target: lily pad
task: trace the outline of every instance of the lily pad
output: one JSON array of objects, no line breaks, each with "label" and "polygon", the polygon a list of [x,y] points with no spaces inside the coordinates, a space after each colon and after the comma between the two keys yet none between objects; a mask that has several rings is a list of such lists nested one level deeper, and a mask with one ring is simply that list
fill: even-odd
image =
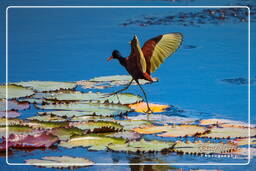
[{"label": "lily pad", "polygon": [[[35,93],[31,90],[20,86],[14,85],[8,85],[8,99],[13,99],[17,98],[30,96],[34,94]],[[6,97],[6,86],[4,85],[0,85],[0,99],[5,99]]]},{"label": "lily pad", "polygon": [[52,104],[40,105],[36,105],[37,108],[44,109],[59,110],[57,111],[41,112],[38,114],[50,114],[58,116],[64,116],[68,117],[79,116],[89,115],[108,116],[114,116],[123,114],[129,112],[130,110],[131,109],[126,106],[113,104],[102,104],[84,103],[72,103],[68,104]]},{"label": "lily pad", "polygon": [[141,135],[135,132],[131,131],[124,131],[120,132],[117,132],[106,135],[106,136],[118,138],[122,138],[128,140],[137,140],[141,138]]},{"label": "lily pad", "polygon": [[91,121],[87,122],[78,122],[70,123],[70,126],[73,127],[83,130],[85,130],[91,133],[94,132],[113,132],[122,130],[123,127],[120,124],[112,122],[100,121],[95,122]]},{"label": "lily pad", "polygon": [[[43,148],[52,146],[52,145],[58,141],[58,138],[50,134],[42,133],[37,133],[39,134],[29,135],[21,135],[11,134],[8,139],[8,146],[12,148]],[[3,143],[5,143],[5,137]]]},{"label": "lily pad", "polygon": [[[234,127],[227,127],[221,128],[217,127],[212,127],[208,133],[203,135],[199,135],[200,137],[211,138],[235,138],[248,137],[248,132],[249,132],[248,128]],[[256,128],[250,128],[251,130],[251,135],[249,136],[255,136],[256,134]]]},{"label": "lily pad", "polygon": [[146,141],[143,139],[139,140],[141,141],[131,141],[124,144],[112,144],[108,145],[108,149],[115,151],[122,152],[140,153],[151,152],[166,152],[173,148],[173,146],[176,144],[172,142],[163,142],[155,140],[151,141]]},{"label": "lily pad", "polygon": [[63,82],[47,81],[30,81],[26,82],[21,82],[13,83],[11,84],[17,85],[28,88],[30,88],[38,92],[56,91],[59,90],[74,89],[76,87],[76,83],[70,82]]},{"label": "lily pad", "polygon": [[[20,116],[20,113],[16,111],[7,111],[8,118],[15,118]],[[0,111],[0,118],[5,118],[6,116],[6,111]]]},{"label": "lily pad", "polygon": [[147,126],[151,126],[152,124],[151,122],[143,120],[115,120],[115,122],[121,125],[122,125],[124,130],[131,130],[135,128],[138,128]]},{"label": "lily pad", "polygon": [[35,116],[27,118],[25,119],[32,120],[33,120],[45,122],[64,122],[68,120],[62,117],[49,115],[38,115],[40,116]]},{"label": "lily pad", "polygon": [[[14,118],[8,118],[8,124],[9,126],[16,125],[22,125],[23,124],[23,120]],[[6,126],[6,118],[0,118],[0,126]]]},{"label": "lily pad", "polygon": [[103,136],[99,135],[92,134],[90,135],[80,136],[72,138],[66,142],[62,141],[60,144],[60,146],[68,148],[79,147],[89,147],[89,150],[105,150],[107,145],[112,144],[123,144],[127,141],[121,138],[116,138]]},{"label": "lily pad", "polygon": [[94,121],[95,122],[100,121],[104,121],[115,122],[115,119],[112,117],[95,116],[94,116],[76,116],[78,117],[74,117],[69,120],[73,122],[82,121],[88,121],[86,122],[90,121]]},{"label": "lily pad", "polygon": [[[145,113],[146,110],[147,112],[147,104],[144,102],[139,102],[141,103],[132,104],[128,106],[136,111],[136,112]],[[158,112],[164,112],[166,108],[167,108],[171,107],[167,105],[154,104],[150,103],[149,104],[150,109],[155,113]]]},{"label": "lily pad", "polygon": [[[208,130],[207,128],[195,125],[167,125],[165,126],[152,126],[140,128],[137,128],[133,129],[134,131],[139,133],[142,134],[150,134],[161,133],[156,136],[166,137],[178,137],[193,136],[203,134],[207,132]],[[162,133],[163,131],[165,133]]]},{"label": "lily pad", "polygon": [[220,154],[228,152],[234,151],[238,148],[237,147],[235,144],[231,143],[217,143],[203,142],[199,141],[193,142],[188,141],[186,142],[178,141],[174,147],[174,151],[184,154],[196,154],[194,155],[201,154]]},{"label": "lily pad", "polygon": [[[8,134],[11,135],[9,134],[22,135],[32,135],[36,133],[38,133],[38,132],[27,126],[21,126],[18,125],[14,126],[8,126]],[[0,126],[0,137],[4,136],[5,138],[6,134],[6,126]]]},{"label": "lily pad", "polygon": [[68,127],[68,122],[46,122],[34,120],[30,120],[32,121],[25,122],[22,124],[28,126],[34,129],[43,129],[48,130],[59,127]]},{"label": "lily pad", "polygon": [[[82,86],[83,88],[88,89],[103,89],[115,86],[120,86],[129,84],[129,83],[132,79],[132,77],[128,75],[115,75],[111,76],[108,76],[96,77],[92,79],[88,80],[78,81],[77,84]],[[152,82],[146,81],[148,80],[139,79],[139,82],[141,85],[150,83]],[[132,85],[136,85],[136,84],[135,80],[132,84]],[[155,78],[153,78],[154,81],[159,81]]]},{"label": "lily pad", "polygon": [[32,98],[21,98],[23,99],[19,99],[16,101],[23,102],[27,102],[33,104],[41,104],[45,102],[47,100],[42,99]]},{"label": "lily pad", "polygon": [[65,141],[69,139],[71,138],[69,137],[75,136],[79,136],[84,134],[84,131],[76,128],[62,128],[58,127],[60,128],[54,128],[50,130],[50,133],[53,135],[57,136],[59,139],[60,140]]},{"label": "lily pad", "polygon": [[233,140],[230,141],[232,142],[239,146],[248,145],[250,141],[250,145],[256,145],[256,138],[249,138],[251,139],[247,138],[237,138]]},{"label": "lily pad", "polygon": [[[222,127],[248,127],[248,123],[243,122],[239,121],[230,120],[226,119],[204,119],[206,120],[201,120],[200,123],[202,125],[218,125]],[[251,124],[250,127],[254,127],[256,126]]]},{"label": "lily pad", "polygon": [[126,118],[133,120],[145,120],[155,123],[162,124],[166,124],[170,123],[175,124],[186,124],[190,123],[190,124],[195,122],[195,121],[199,119],[195,118],[190,118],[175,116],[169,116],[162,114],[154,114],[150,115],[144,114],[145,115],[131,116],[129,118],[129,116]]},{"label": "lily pad", "polygon": [[76,91],[72,91],[74,92],[62,92],[50,94],[46,94],[43,98],[50,100],[65,101],[83,101],[89,103],[103,103],[122,104],[131,104],[135,103],[140,102],[143,100],[140,96],[135,95],[126,93],[121,93],[117,95],[119,96],[114,95],[110,95],[106,93],[94,93],[90,92],[88,93],[84,93]]},{"label": "lily pad", "polygon": [[63,168],[67,168],[72,169],[77,168],[90,166],[94,164],[95,163],[85,158],[73,157],[66,156],[58,157],[52,156],[50,157],[44,157],[41,159],[30,159],[26,160],[26,164],[33,165],[40,167],[51,168],[58,168],[62,169]]},{"label": "lily pad", "polygon": [[[8,106],[7,110],[24,110],[29,108],[29,103],[27,102],[19,102],[15,100],[10,100],[12,101],[8,101]],[[5,111],[6,109],[6,100],[0,100],[0,111]]]}]

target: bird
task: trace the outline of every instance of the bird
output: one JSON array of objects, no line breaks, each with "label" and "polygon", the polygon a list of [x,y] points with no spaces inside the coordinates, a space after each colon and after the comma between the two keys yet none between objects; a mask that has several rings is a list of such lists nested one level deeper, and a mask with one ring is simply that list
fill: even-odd
[{"label": "bird", "polygon": [[106,59],[109,61],[113,59],[117,59],[121,65],[125,68],[130,75],[131,75],[132,79],[124,88],[113,93],[111,95],[117,94],[123,91],[128,89],[134,80],[136,81],[143,93],[147,104],[147,109],[146,113],[153,113],[149,106],[147,97],[146,93],[140,84],[138,80],[141,79],[147,80],[153,82],[151,75],[151,73],[155,72],[160,66],[164,61],[164,60],[172,55],[179,48],[183,41],[183,35],[180,33],[170,33],[166,34],[163,34],[152,38],[145,42],[141,49],[140,44],[137,36],[135,34],[130,43],[131,47],[131,51],[129,57],[123,57],[118,50],[112,50],[112,56]]}]

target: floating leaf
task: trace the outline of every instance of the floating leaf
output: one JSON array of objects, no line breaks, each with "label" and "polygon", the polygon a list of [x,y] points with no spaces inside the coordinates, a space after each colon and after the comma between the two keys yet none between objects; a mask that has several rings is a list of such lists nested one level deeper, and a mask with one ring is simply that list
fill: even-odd
[{"label": "floating leaf", "polygon": [[130,116],[129,118],[129,116],[126,118],[133,120],[146,120],[154,123],[165,124],[169,123],[178,124],[193,123],[197,120],[199,119],[194,118],[190,118],[175,116],[169,116],[161,114],[154,114],[150,115],[144,114],[146,115]]},{"label": "floating leaf", "polygon": [[152,125],[151,122],[143,120],[115,120],[115,122],[121,125],[122,125],[124,130],[131,130],[135,128],[143,127]]},{"label": "floating leaf", "polygon": [[[15,118],[20,116],[20,113],[16,111],[7,111],[8,118]],[[5,118],[6,116],[6,111],[0,111],[0,118]]]},{"label": "floating leaf", "polygon": [[[145,113],[146,110],[147,112],[147,104],[144,102],[139,102],[141,103],[132,104],[128,106],[136,111],[136,112]],[[156,112],[161,112],[165,111],[166,108],[171,107],[167,105],[154,104],[150,103],[149,102],[149,106],[151,110],[155,113]]]},{"label": "floating leaf", "polygon": [[[10,100],[12,101],[8,101],[8,106],[7,110],[24,110],[29,108],[29,103],[27,102],[19,102],[15,100]],[[0,111],[5,111],[6,109],[6,100],[0,100]]]},{"label": "floating leaf", "polygon": [[[206,120],[201,120],[200,123],[202,125],[218,125],[222,127],[248,127],[248,123],[243,122],[239,121],[230,120],[226,119],[204,119]],[[256,126],[251,124],[250,127],[254,127]]]},{"label": "floating leaf", "polygon": [[89,122],[79,122],[71,123],[70,126],[73,127],[83,130],[86,130],[91,133],[92,132],[110,132],[122,130],[123,127],[120,124],[112,122],[100,121],[95,122],[91,121]]},{"label": "floating leaf", "polygon": [[[77,84],[82,86],[83,88],[88,89],[102,89],[115,86],[127,85],[132,79],[132,77],[128,75],[116,75],[112,76],[106,76],[98,77],[88,80],[82,81],[78,81]],[[150,83],[152,83],[148,81],[143,79],[139,79],[139,82],[141,85]],[[136,84],[135,80],[132,84],[132,85],[136,85]],[[155,81],[157,81],[157,79],[155,78],[152,79]]]},{"label": "floating leaf", "polygon": [[[13,99],[17,98],[30,96],[34,94],[35,93],[31,90],[20,86],[12,85],[8,85],[8,99]],[[2,99],[6,98],[6,86],[4,85],[0,85],[0,99]]]},{"label": "floating leaf", "polygon": [[[39,132],[38,130],[34,130],[31,128],[27,126],[23,126],[17,125],[15,126],[8,126],[8,135],[12,134],[19,135],[31,135],[35,134]],[[0,137],[4,136],[5,138],[6,134],[6,126],[0,126]]]},{"label": "floating leaf", "polygon": [[27,122],[26,122],[22,125],[25,125],[35,129],[50,129],[60,127],[68,127],[68,122],[47,122],[32,120]]},{"label": "floating leaf", "polygon": [[33,165],[40,167],[51,168],[68,168],[72,169],[77,168],[90,166],[94,164],[95,163],[89,160],[84,158],[74,157],[65,156],[59,157],[52,156],[50,157],[44,157],[41,159],[30,159],[26,160],[26,164]]},{"label": "floating leaf", "polygon": [[[58,141],[58,138],[52,135],[44,133],[37,133],[39,134],[29,135],[21,135],[11,134],[8,138],[8,146],[12,148],[43,148],[52,146],[52,145]],[[5,137],[3,143],[5,143]]]},{"label": "floating leaf", "polygon": [[[203,134],[207,132],[208,130],[207,128],[195,125],[167,125],[165,126],[152,126],[140,128],[137,128],[133,129],[134,131],[139,133],[142,134],[150,134],[161,133],[163,134],[159,134],[156,136],[167,137],[178,137],[193,136]],[[164,133],[162,133],[163,131]]]},{"label": "floating leaf", "polygon": [[137,140],[141,138],[141,135],[135,132],[131,131],[124,131],[120,132],[117,132],[106,135],[106,136],[118,138],[122,138],[128,140]]},{"label": "floating leaf", "polygon": [[50,133],[53,135],[57,136],[59,139],[60,140],[65,141],[69,139],[71,139],[69,138],[73,136],[77,135],[75,136],[83,135],[84,131],[81,130],[77,128],[62,128],[58,127],[60,128],[54,128],[50,130]]},{"label": "floating leaf", "polygon": [[104,103],[123,104],[131,104],[139,102],[143,100],[140,96],[135,95],[127,93],[121,93],[117,95],[110,95],[106,93],[94,93],[90,92],[88,93],[84,93],[76,91],[71,91],[73,92],[63,92],[48,94],[43,95],[43,98],[50,100],[67,101],[83,101],[89,103]]},{"label": "floating leaf", "polygon": [[194,155],[201,154],[219,154],[236,150],[237,146],[232,143],[225,143],[227,144],[221,143],[214,143],[206,142],[206,143],[199,141],[194,142],[186,141],[188,142],[177,141],[176,145],[174,147],[174,151],[184,154],[196,154]]},{"label": "floating leaf", "polygon": [[94,122],[100,121],[104,121],[115,122],[115,119],[113,117],[109,117],[95,116],[79,116],[71,118],[70,122],[71,120],[72,122],[77,121],[96,121]]},{"label": "floating leaf", "polygon": [[238,138],[230,141],[232,142],[239,146],[248,145],[250,141],[250,145],[256,145],[256,138],[252,138],[252,136],[249,140],[249,138]]},{"label": "floating leaf", "polygon": [[89,147],[89,150],[105,150],[107,145],[112,144],[124,144],[126,141],[124,139],[118,138],[109,137],[98,135],[90,134],[92,135],[88,135],[76,137],[72,138],[66,142],[62,141],[60,144],[60,146],[68,148],[79,147]]},{"label": "floating leaf", "polygon": [[141,153],[148,152],[161,152],[165,151],[165,152],[170,150],[171,149],[172,149],[175,144],[176,143],[170,142],[163,142],[155,140],[151,141],[146,141],[143,139],[139,140],[141,141],[131,141],[124,144],[112,144],[108,145],[108,148],[111,150],[121,152],[127,152],[138,153],[143,152]]},{"label": "floating leaf", "polygon": [[63,82],[47,81],[29,81],[27,82],[21,82],[13,83],[13,84],[21,86],[28,88],[32,88],[34,90],[38,92],[55,91],[59,90],[74,89],[76,87],[76,83],[70,82]]},{"label": "floating leaf", "polygon": [[32,98],[21,98],[23,99],[19,99],[16,101],[23,102],[27,102],[33,104],[41,104],[45,102],[47,100],[42,99]]},{"label": "floating leaf", "polygon": [[35,116],[27,118],[25,119],[32,120],[33,120],[45,122],[64,122],[68,120],[62,117],[49,115],[38,115],[40,116]]},{"label": "floating leaf", "polygon": [[[226,127],[222,128],[216,127],[214,127],[209,130],[211,131],[204,135],[200,135],[200,137],[211,138],[233,138],[244,137],[248,137],[248,128],[234,127]],[[255,136],[256,134],[256,128],[250,128],[251,130],[251,136]]]},{"label": "floating leaf", "polygon": [[[8,124],[9,126],[14,125],[21,125],[23,122],[23,120],[14,118],[8,118]],[[0,126],[6,126],[6,118],[0,118]]]},{"label": "floating leaf", "polygon": [[90,115],[109,116],[113,116],[120,115],[126,113],[130,111],[130,110],[131,109],[126,106],[114,104],[102,104],[84,103],[72,103],[68,104],[52,104],[40,105],[36,105],[37,108],[44,109],[58,110],[59,111],[39,112],[39,114],[50,114],[58,116],[64,116],[68,117],[79,116]]}]

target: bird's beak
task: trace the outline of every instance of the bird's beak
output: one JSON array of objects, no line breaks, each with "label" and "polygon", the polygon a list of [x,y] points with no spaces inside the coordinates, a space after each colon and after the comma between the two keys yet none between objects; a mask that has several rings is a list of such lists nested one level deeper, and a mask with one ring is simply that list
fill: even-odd
[{"label": "bird's beak", "polygon": [[113,59],[113,56],[109,56],[111,57],[107,58],[107,61],[109,61]]}]

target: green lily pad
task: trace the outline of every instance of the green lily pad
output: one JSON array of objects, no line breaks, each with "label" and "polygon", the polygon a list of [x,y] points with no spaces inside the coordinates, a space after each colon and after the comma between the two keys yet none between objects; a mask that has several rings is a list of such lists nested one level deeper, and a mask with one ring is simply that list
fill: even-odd
[{"label": "green lily pad", "polygon": [[60,140],[65,141],[69,139],[73,136],[79,136],[84,134],[84,131],[80,129],[76,128],[65,128],[57,127],[59,128],[54,128],[50,130],[50,133],[53,135],[57,136],[59,139]]},{"label": "green lily pad", "polygon": [[116,132],[105,135],[109,137],[122,138],[128,140],[137,140],[141,138],[141,135],[135,132],[131,131],[124,131],[120,132]]},{"label": "green lily pad", "polygon": [[41,159],[30,159],[26,160],[26,164],[32,165],[40,167],[51,168],[59,168],[61,169],[66,168],[72,169],[77,168],[90,166],[94,164],[95,163],[85,158],[73,157],[66,156],[58,157],[52,156],[50,157],[44,157]]},{"label": "green lily pad", "polygon": [[[120,86],[129,84],[129,83],[132,79],[132,77],[128,75],[116,75],[112,76],[108,76],[96,77],[92,79],[88,80],[79,81],[78,80],[77,85],[81,85],[83,88],[88,89],[102,89],[111,87],[116,86]],[[152,82],[146,81],[148,80],[139,79],[139,81],[141,85],[150,83]],[[132,85],[136,85],[136,84],[135,80],[132,84]],[[157,79],[155,78],[152,79],[155,81],[157,81]]]},{"label": "green lily pad", "polygon": [[206,128],[201,126],[195,125],[166,125],[162,126],[152,126],[140,128],[137,128],[133,129],[134,131],[139,133],[142,134],[149,134],[162,133],[157,135],[157,136],[164,137],[179,137],[194,136],[203,134],[207,132],[209,130]]},{"label": "green lily pad", "polygon": [[125,140],[120,138],[116,138],[103,136],[99,135],[91,134],[90,135],[80,136],[72,138],[66,142],[62,141],[60,144],[60,146],[68,148],[79,147],[90,147],[87,149],[92,150],[105,150],[107,145],[112,144],[123,144],[127,141]]},{"label": "green lily pad", "polygon": [[100,121],[104,121],[115,122],[115,119],[112,117],[95,116],[94,116],[77,116],[72,118],[69,120],[73,122],[82,121],[88,121],[86,122],[90,121],[94,121],[95,122]]},{"label": "green lily pad", "polygon": [[144,115],[133,116],[129,116],[128,119],[135,120],[145,120],[149,121],[153,123],[164,124],[172,123],[173,124],[186,124],[190,123],[190,124],[195,122],[195,121],[199,119],[194,118],[190,118],[175,116],[169,116],[162,114],[147,115],[143,114]]},{"label": "green lily pad", "polygon": [[203,142],[199,141],[193,142],[187,141],[189,142],[184,142],[178,141],[174,147],[174,151],[179,153],[186,154],[196,154],[194,155],[201,154],[220,154],[233,151],[237,149],[237,147],[235,144],[231,143],[217,143]]},{"label": "green lily pad", "polygon": [[122,130],[123,127],[120,124],[112,122],[100,121],[95,122],[91,121],[87,122],[78,122],[70,123],[70,126],[73,127],[83,130],[86,130],[91,133],[92,132],[113,132],[117,131]]},{"label": "green lily pad", "polygon": [[[199,135],[200,137],[211,138],[237,138],[248,137],[248,132],[249,132],[248,128],[240,127],[226,127],[222,128],[216,127],[212,127],[208,133],[203,135]],[[251,135],[249,136],[256,136],[256,128],[250,128],[251,132],[250,130]]]},{"label": "green lily pad", "polygon": [[142,134],[150,134],[161,133],[156,136],[167,137],[178,137],[193,136],[200,135],[205,133],[209,130],[206,128],[201,126],[195,125],[167,125],[163,126],[151,126],[139,128],[132,129],[136,132]]},{"label": "green lily pad", "polygon": [[23,102],[27,102],[31,104],[41,104],[45,102],[47,100],[42,99],[32,98],[21,98],[23,99],[19,99],[16,101]]},{"label": "green lily pad", "polygon": [[45,130],[61,127],[68,127],[68,122],[46,122],[34,120],[30,120],[32,121],[24,122],[23,125],[28,126],[35,129],[45,129]]},{"label": "green lily pad", "polygon": [[[35,93],[31,90],[20,86],[14,85],[8,85],[8,99],[13,99],[17,98],[30,96],[34,94]],[[0,99],[5,99],[6,97],[6,86],[4,85],[0,85]]]},{"label": "green lily pad", "polygon": [[83,103],[70,103],[68,104],[52,104],[40,105],[36,105],[37,108],[42,109],[46,109],[57,110],[59,111],[39,112],[39,114],[50,114],[58,116],[64,116],[68,117],[79,116],[90,115],[109,116],[114,116],[123,114],[128,112],[132,110],[129,107],[121,105],[111,104],[103,104]]},{"label": "green lily pad", "polygon": [[[23,120],[14,118],[8,118],[8,124],[9,126],[18,125],[22,125],[23,124]],[[0,118],[0,126],[6,126],[6,118]]]},{"label": "green lily pad", "polygon": [[127,93],[122,93],[117,95],[119,96],[114,95],[110,95],[106,93],[93,93],[91,92],[87,93],[83,93],[78,91],[75,91],[71,92],[63,92],[48,94],[43,95],[43,98],[50,100],[65,101],[83,101],[89,103],[103,103],[122,104],[131,104],[139,102],[143,100],[140,96],[135,95]]},{"label": "green lily pad", "polygon": [[128,142],[125,144],[112,144],[108,145],[108,149],[115,151],[122,152],[142,153],[149,152],[166,152],[173,148],[173,146],[176,144],[172,142],[163,142],[155,140],[151,141],[146,141],[143,139],[139,140],[141,141],[132,141]]},{"label": "green lily pad", "polygon": [[[27,126],[21,126],[15,125],[17,126],[8,126],[8,132],[9,136],[11,134],[19,135],[23,134],[28,135],[32,135],[36,133],[38,133],[38,131],[36,131],[31,128]],[[5,138],[6,134],[6,127],[4,126],[0,126],[0,137],[4,136]]]},{"label": "green lily pad", "polygon": [[131,130],[137,128],[149,126],[152,126],[152,123],[148,121],[142,120],[115,120],[115,122],[121,125],[122,125],[124,130]]},{"label": "green lily pad", "polygon": [[56,91],[59,90],[74,89],[76,87],[76,83],[70,82],[63,82],[47,81],[30,81],[26,82],[21,82],[13,83],[11,84],[22,86],[28,88],[30,88],[38,92]]},{"label": "green lily pad", "polygon": [[35,116],[27,118],[25,119],[32,120],[33,120],[45,122],[64,122],[68,120],[62,117],[49,115],[38,115],[40,116]]}]

